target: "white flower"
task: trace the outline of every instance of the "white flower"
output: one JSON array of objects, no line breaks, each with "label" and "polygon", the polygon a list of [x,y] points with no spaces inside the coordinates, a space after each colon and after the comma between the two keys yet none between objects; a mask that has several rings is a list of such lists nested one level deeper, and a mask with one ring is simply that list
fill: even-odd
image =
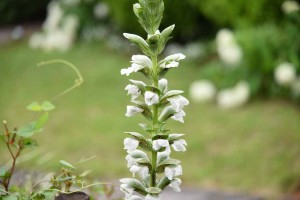
[{"label": "white flower", "polygon": [[185,106],[189,104],[189,101],[184,97],[180,95],[178,95],[167,99],[171,104],[171,105],[176,112],[180,112],[183,108]]},{"label": "white flower", "polygon": [[145,198],[145,200],[160,200],[161,198],[157,195],[147,194]]},{"label": "white flower", "polygon": [[180,53],[176,53],[178,54],[174,54],[167,57],[163,60],[158,63],[159,67],[164,68],[171,68],[178,67],[179,65],[178,61],[185,59],[185,55],[184,55]]},{"label": "white flower", "polygon": [[109,8],[107,4],[103,2],[99,2],[101,3],[97,3],[94,8],[94,16],[99,19],[103,19],[103,18],[107,17],[107,16],[109,12]]},{"label": "white flower", "polygon": [[173,180],[174,177],[179,176],[183,174],[182,172],[182,168],[181,165],[176,165],[178,166],[171,166],[165,167],[165,168],[164,172],[166,176],[169,180]]},{"label": "white flower", "polygon": [[135,115],[139,113],[142,113],[144,110],[138,107],[134,106],[127,106],[127,111],[125,115],[125,116],[130,117]]},{"label": "white flower", "polygon": [[220,107],[226,109],[234,108],[239,107],[246,103],[248,100],[250,96],[250,88],[248,84],[246,82],[242,81],[241,81],[233,88],[220,91],[217,96],[217,102]]},{"label": "white flower", "polygon": [[154,140],[153,143],[153,149],[156,150],[156,151],[162,149],[160,148],[165,148],[170,146],[169,141],[167,140],[161,139],[157,139],[159,140]]},{"label": "white flower", "polygon": [[180,110],[180,111],[174,114],[171,118],[176,121],[178,121],[182,123],[184,123],[184,121],[183,117],[187,116],[186,115],[186,113],[182,110]]},{"label": "white flower", "polygon": [[137,164],[135,160],[131,155],[127,155],[125,158],[127,161],[127,167],[130,168],[135,165]]},{"label": "white flower", "polygon": [[129,138],[125,138],[124,141],[124,149],[125,149],[129,152],[136,150],[139,145],[139,141],[135,139]]},{"label": "white flower", "polygon": [[233,34],[230,30],[226,29],[221,29],[217,34],[216,40],[217,42],[217,50],[220,57],[222,61],[226,64],[234,66],[238,65],[241,61],[243,52],[239,45],[237,43]]},{"label": "white flower", "polygon": [[158,86],[160,90],[164,93],[167,91],[168,82],[167,79],[163,78],[164,79],[160,79],[158,82]]},{"label": "white flower", "polygon": [[130,198],[133,194],[134,190],[135,189],[130,186],[126,184],[121,184],[120,186],[120,190],[124,193],[126,198]]},{"label": "white flower", "polygon": [[125,200],[144,200],[142,198],[136,195],[134,195],[128,198],[125,198]]},{"label": "white flower", "polygon": [[140,89],[136,86],[131,84],[130,84],[126,86],[125,90],[129,91],[127,92],[129,93],[127,94],[132,96],[131,100],[134,100],[139,97],[141,93]]},{"label": "white flower", "polygon": [[137,63],[135,64],[141,65],[145,67],[151,68],[153,64],[152,63],[151,59],[144,55],[133,55],[132,58],[132,63]]},{"label": "white flower", "polygon": [[288,1],[284,1],[282,5],[282,10],[283,10],[285,14],[293,13],[294,12],[298,12],[300,9],[299,3],[297,1],[291,0],[286,0]]},{"label": "white flower", "polygon": [[275,70],[275,74],[274,74],[276,82],[280,85],[285,86],[290,86],[296,79],[296,72],[295,68],[292,63],[284,62],[286,63],[281,63]]},{"label": "white flower", "polygon": [[155,93],[150,91],[146,91],[145,94],[145,102],[148,106],[152,106],[152,105],[160,103],[159,102],[159,96]]},{"label": "white flower", "polygon": [[49,31],[56,29],[58,27],[60,22],[63,17],[64,14],[63,11],[60,6],[58,2],[54,1],[52,1],[48,6],[48,10],[47,8],[48,13],[47,17],[43,25],[43,27],[46,31],[51,30]]},{"label": "white flower", "polygon": [[139,170],[138,173],[141,179],[145,180],[148,176],[149,174],[149,168],[146,166],[142,166],[138,168],[140,169]]},{"label": "white flower", "polygon": [[212,101],[214,98],[216,94],[216,89],[214,85],[210,81],[206,80],[200,80],[202,81],[197,81],[193,83],[192,84],[190,87],[189,92],[191,99],[196,102],[203,102]]},{"label": "white flower", "polygon": [[176,178],[172,180],[169,186],[173,188],[174,191],[179,192],[181,191],[180,187],[182,182],[181,179],[177,178]]},{"label": "white flower", "polygon": [[187,144],[185,140],[181,139],[177,140],[176,139],[172,145],[172,147],[173,147],[175,151],[179,151],[183,152],[187,150],[186,149]]},{"label": "white flower", "polygon": [[121,74],[124,75],[126,74],[128,77],[131,73],[136,72],[137,72],[145,68],[151,68],[152,66],[152,62],[147,56],[141,55],[133,55],[132,58],[132,63],[131,67],[127,68],[121,70]]}]

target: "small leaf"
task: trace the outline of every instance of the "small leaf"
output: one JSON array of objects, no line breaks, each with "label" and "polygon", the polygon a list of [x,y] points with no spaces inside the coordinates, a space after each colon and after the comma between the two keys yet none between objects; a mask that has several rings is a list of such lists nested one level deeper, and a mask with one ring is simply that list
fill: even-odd
[{"label": "small leaf", "polygon": [[6,173],[6,169],[3,165],[1,168],[0,166],[0,177],[5,177]]},{"label": "small leaf", "polygon": [[54,109],[55,109],[55,107],[52,103],[48,101],[44,101],[41,106],[44,111],[50,111]]},{"label": "small leaf", "polygon": [[135,150],[129,153],[129,154],[132,158],[137,159],[141,159],[142,158],[148,161],[150,161],[146,153],[140,150]]},{"label": "small leaf", "polygon": [[26,140],[25,138],[23,142],[25,147],[37,147],[38,145],[36,141],[37,140],[29,139],[31,138],[26,138]]},{"label": "small leaf", "polygon": [[75,166],[74,166],[68,162],[63,160],[60,160],[60,163],[64,166],[70,168],[75,169]]},{"label": "small leaf", "polygon": [[36,121],[35,128],[36,131],[40,131],[48,120],[49,115],[48,112],[45,112],[44,114],[40,116],[40,118]]},{"label": "small leaf", "polygon": [[42,106],[36,101],[32,102],[29,106],[28,104],[27,109],[31,111],[38,112],[42,110]]},{"label": "small leaf", "polygon": [[148,187],[150,188],[146,188],[146,192],[150,193],[151,194],[157,194],[161,193],[162,190],[160,188],[154,187]]},{"label": "small leaf", "polygon": [[36,122],[30,122],[30,123],[20,128],[20,129],[15,133],[19,136],[27,138],[30,137],[36,132],[35,127]]}]

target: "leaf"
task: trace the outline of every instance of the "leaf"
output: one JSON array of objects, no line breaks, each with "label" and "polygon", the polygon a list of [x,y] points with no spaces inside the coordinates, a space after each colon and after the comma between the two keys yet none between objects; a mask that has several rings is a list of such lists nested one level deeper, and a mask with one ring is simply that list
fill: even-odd
[{"label": "leaf", "polygon": [[129,153],[129,154],[132,158],[137,159],[141,159],[142,158],[150,162],[150,161],[146,153],[140,150],[135,150]]},{"label": "leaf", "polygon": [[19,136],[27,138],[32,136],[36,131],[35,126],[36,122],[30,122],[30,123],[24,126],[17,131],[16,134]]},{"label": "leaf", "polygon": [[27,107],[28,110],[36,112],[42,111],[42,106],[36,101],[33,102],[29,105]]},{"label": "leaf", "polygon": [[155,94],[161,95],[162,91],[160,91],[160,89],[156,87],[152,86],[147,86],[145,87],[147,91],[151,91],[157,93]]},{"label": "leaf", "polygon": [[24,139],[23,143],[24,141],[24,146],[27,147],[37,147],[38,145],[36,141],[37,140],[29,139],[31,138],[28,138]]},{"label": "leaf", "polygon": [[7,196],[2,197],[2,200],[18,200],[18,198],[16,194],[10,194]]},{"label": "leaf", "polygon": [[64,166],[70,168],[75,169],[75,167],[73,165],[66,161],[62,160],[60,160],[60,163]]},{"label": "leaf", "polygon": [[164,139],[165,141],[168,137],[168,135],[160,134],[155,135],[152,139],[153,140]]},{"label": "leaf", "polygon": [[45,124],[48,120],[49,116],[48,112],[45,112],[44,114],[40,116],[40,118],[36,121],[35,128],[36,131],[40,131],[44,126]]},{"label": "leaf", "polygon": [[48,101],[44,101],[41,106],[43,107],[41,108],[45,111],[51,111],[51,110],[55,109],[55,107],[52,103]]},{"label": "leaf", "polygon": [[6,173],[6,169],[3,165],[0,169],[0,177],[5,177]]}]

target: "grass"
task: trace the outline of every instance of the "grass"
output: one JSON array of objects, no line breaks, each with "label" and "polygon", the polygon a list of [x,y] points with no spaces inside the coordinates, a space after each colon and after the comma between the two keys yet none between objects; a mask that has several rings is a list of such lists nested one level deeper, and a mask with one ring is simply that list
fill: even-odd
[{"label": "grass", "polygon": [[[84,85],[54,102],[57,108],[50,116],[50,120],[42,134],[36,135],[40,145],[38,155],[31,162],[23,164],[23,168],[32,168],[40,170],[52,170],[57,168],[58,161],[62,159],[72,162],[76,162],[82,157],[97,155],[97,158],[84,164],[84,168],[93,170],[93,175],[102,179],[115,179],[131,176],[128,172],[124,158],[126,154],[123,148],[124,131],[142,131],[136,124],[145,120],[141,117],[125,118],[125,110],[129,100],[124,89],[128,81],[127,77],[120,76],[120,69],[128,66],[130,57],[107,49],[98,44],[79,44],[72,50],[64,54],[56,53],[45,53],[28,49],[25,41],[0,47],[0,94],[0,119],[6,119],[10,126],[19,126],[31,120],[33,116],[25,108],[30,102],[48,100],[73,84],[76,75],[65,66],[55,65],[38,69],[36,65],[39,61],[61,58],[72,62],[79,68],[85,80]],[[184,184],[188,187],[204,187],[263,194],[269,196],[276,196],[300,179],[300,127],[299,122],[300,116],[299,107],[281,100],[271,100],[267,101],[257,100],[239,109],[228,111],[223,111],[211,104],[201,105],[192,103],[186,110],[187,115],[185,125],[170,121],[169,126],[177,133],[185,133],[189,145],[186,153],[179,153],[174,155],[182,160],[184,171]],[[169,88],[187,90],[191,81],[197,80],[201,73],[201,69],[196,63],[184,62],[181,67],[168,73]],[[3,146],[0,145],[0,164],[5,163],[7,158]],[[46,157],[52,158],[46,163],[40,165]],[[141,75],[132,75],[132,79],[140,79]]]}]

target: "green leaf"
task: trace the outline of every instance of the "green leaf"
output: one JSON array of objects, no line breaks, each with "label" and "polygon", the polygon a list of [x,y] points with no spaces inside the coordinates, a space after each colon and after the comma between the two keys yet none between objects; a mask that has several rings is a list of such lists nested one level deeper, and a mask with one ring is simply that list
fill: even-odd
[{"label": "green leaf", "polygon": [[28,138],[24,139],[23,143],[24,141],[24,146],[27,147],[37,147],[38,145],[36,141],[37,140],[29,139],[31,138]]},{"label": "green leaf", "polygon": [[155,94],[161,95],[162,91],[160,91],[157,87],[151,86],[147,86],[145,87],[147,91],[151,91],[157,93]]},{"label": "green leaf", "polygon": [[20,129],[15,133],[19,136],[27,138],[32,136],[36,131],[35,126],[36,122],[30,122],[30,123],[20,128]]},{"label": "green leaf", "polygon": [[28,104],[27,109],[31,111],[38,112],[42,110],[42,106],[36,101],[32,102],[29,106]]},{"label": "green leaf", "polygon": [[6,173],[6,169],[3,165],[1,168],[0,166],[0,177],[5,177]]},{"label": "green leaf", "polygon": [[124,37],[131,41],[131,42],[135,44],[142,50],[144,54],[149,55],[147,56],[151,55],[150,52],[149,47],[147,43],[143,38],[139,36],[134,34],[124,33]]},{"label": "green leaf", "polygon": [[70,168],[75,169],[75,166],[74,166],[68,162],[63,160],[60,160],[60,163],[64,166]]},{"label": "green leaf", "polygon": [[172,91],[168,91],[162,98],[162,101],[167,99],[168,98],[176,96],[181,94],[185,92],[181,91],[182,90],[170,90]]},{"label": "green leaf", "polygon": [[45,111],[51,111],[51,110],[55,109],[55,107],[52,103],[48,101],[44,101],[41,106],[43,107],[41,108]]},{"label": "green leaf", "polygon": [[18,198],[16,194],[10,194],[7,196],[2,197],[2,200],[18,200]]},{"label": "green leaf", "polygon": [[150,162],[150,161],[146,153],[140,150],[135,150],[129,153],[129,154],[132,158],[137,159],[141,159],[142,158]]},{"label": "green leaf", "polygon": [[164,139],[165,141],[168,137],[168,135],[160,134],[155,135],[152,139],[153,140]]},{"label": "green leaf", "polygon": [[45,124],[48,120],[49,115],[48,112],[45,112],[44,114],[40,116],[40,118],[36,121],[35,128],[36,131],[40,131],[44,126]]}]

